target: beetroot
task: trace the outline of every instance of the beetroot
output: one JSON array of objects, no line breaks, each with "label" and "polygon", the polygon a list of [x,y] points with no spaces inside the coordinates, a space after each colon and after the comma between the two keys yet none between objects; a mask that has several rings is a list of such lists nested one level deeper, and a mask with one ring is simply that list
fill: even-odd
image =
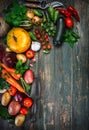
[{"label": "beetroot", "polygon": [[27,84],[32,84],[34,79],[34,75],[32,69],[31,71],[30,69],[26,71],[24,75],[24,79]]},{"label": "beetroot", "polygon": [[16,58],[15,54],[11,53],[7,53],[3,58],[3,63],[7,66],[11,68],[13,68],[15,66],[17,58],[16,60]]}]

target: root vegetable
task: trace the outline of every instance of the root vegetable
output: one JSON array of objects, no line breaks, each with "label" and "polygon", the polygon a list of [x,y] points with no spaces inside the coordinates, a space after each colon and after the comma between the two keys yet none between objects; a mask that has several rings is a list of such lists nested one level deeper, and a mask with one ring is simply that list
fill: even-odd
[{"label": "root vegetable", "polygon": [[24,123],[25,119],[25,115],[21,114],[18,114],[15,118],[15,124],[16,126],[20,126]]},{"label": "root vegetable", "polygon": [[24,79],[27,84],[32,84],[34,79],[34,75],[32,69],[31,71],[30,69],[26,71],[24,75]]},{"label": "root vegetable", "polygon": [[26,56],[23,54],[17,54],[16,56],[17,60],[22,60],[22,63],[25,63],[26,61]]},{"label": "root vegetable", "polygon": [[10,102],[8,109],[9,114],[14,116],[15,115],[19,112],[21,107],[20,103],[14,100]]},{"label": "root vegetable", "polygon": [[34,12],[30,10],[29,9],[26,13],[26,16],[30,19],[32,19],[34,16]]},{"label": "root vegetable", "polygon": [[6,91],[2,96],[1,100],[1,104],[4,106],[7,106],[9,103],[11,99],[11,94],[10,96],[9,92]]}]

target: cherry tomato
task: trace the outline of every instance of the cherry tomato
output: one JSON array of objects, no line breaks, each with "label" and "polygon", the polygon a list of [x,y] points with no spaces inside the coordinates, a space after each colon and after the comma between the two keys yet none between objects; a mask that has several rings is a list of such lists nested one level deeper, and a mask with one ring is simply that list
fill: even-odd
[{"label": "cherry tomato", "polygon": [[43,31],[42,33],[43,35],[46,34],[46,31]]},{"label": "cherry tomato", "polygon": [[45,34],[44,38],[46,38],[44,39],[48,38],[48,34]]},{"label": "cherry tomato", "polygon": [[16,94],[17,90],[14,86],[10,86],[9,89],[9,93],[12,97],[13,96]]},{"label": "cherry tomato", "polygon": [[28,112],[27,108],[23,107],[20,109],[20,113],[24,115],[26,115]]},{"label": "cherry tomato", "polygon": [[32,59],[34,57],[35,53],[34,51],[30,49],[30,51],[29,49],[26,53],[26,56],[27,58]]},{"label": "cherry tomato", "polygon": [[67,27],[71,27],[75,24],[74,23],[71,17],[66,17],[65,20],[65,24]]},{"label": "cherry tomato", "polygon": [[39,30],[36,29],[35,32],[35,34],[39,34]]},{"label": "cherry tomato", "polygon": [[33,102],[33,100],[32,99],[27,97],[26,99],[25,97],[23,102],[24,106],[28,108],[32,106]]},{"label": "cherry tomato", "polygon": [[53,47],[49,44],[47,46],[48,51],[49,50]]},{"label": "cherry tomato", "polygon": [[39,39],[42,44],[43,40],[43,39],[41,38]]},{"label": "cherry tomato", "polygon": [[40,39],[41,38],[40,34],[38,34],[36,35],[37,39]]},{"label": "cherry tomato", "polygon": [[42,45],[42,49],[46,50],[45,49],[47,48],[46,45]]},{"label": "cherry tomato", "polygon": [[48,43],[49,42],[49,38],[46,38],[46,42]]}]

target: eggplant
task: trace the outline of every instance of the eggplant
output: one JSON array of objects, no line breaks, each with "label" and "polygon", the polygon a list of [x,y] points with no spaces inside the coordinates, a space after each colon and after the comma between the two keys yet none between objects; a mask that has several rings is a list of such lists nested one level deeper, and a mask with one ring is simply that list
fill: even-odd
[{"label": "eggplant", "polygon": [[63,41],[63,36],[65,31],[65,27],[64,18],[63,16],[60,16],[57,21],[56,32],[56,33],[53,39],[53,44],[56,45],[61,45]]}]

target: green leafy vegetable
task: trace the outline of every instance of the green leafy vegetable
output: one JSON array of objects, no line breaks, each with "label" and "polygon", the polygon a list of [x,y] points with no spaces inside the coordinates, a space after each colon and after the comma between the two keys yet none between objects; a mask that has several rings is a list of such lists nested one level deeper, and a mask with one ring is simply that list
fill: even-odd
[{"label": "green leafy vegetable", "polygon": [[68,43],[70,46],[71,47],[73,47],[75,42],[77,42],[80,37],[80,36],[71,29],[69,29],[65,32],[64,37],[64,42]]},{"label": "green leafy vegetable", "polygon": [[10,115],[9,116],[8,109],[9,108],[2,106],[0,103],[0,117],[2,117],[2,119],[7,120],[11,123],[14,123],[14,117]]},{"label": "green leafy vegetable", "polygon": [[1,78],[1,75],[0,77],[0,89],[9,89],[7,88],[11,85],[7,83],[5,79]]},{"label": "green leafy vegetable", "polygon": [[26,81],[22,78],[21,77],[21,82],[23,86],[23,87],[27,93],[31,90],[31,86],[25,82]]},{"label": "green leafy vegetable", "polygon": [[16,64],[16,74],[21,73],[22,74],[27,70],[29,69],[29,66],[25,65],[23,65],[22,60],[19,60]]},{"label": "green leafy vegetable", "polygon": [[26,7],[22,5],[18,4],[20,3],[14,2],[13,1],[12,8],[7,9],[9,8],[6,9],[6,11],[5,9],[6,15],[5,19],[8,24],[12,24],[14,26],[19,26],[21,23],[21,21],[27,19],[26,14]]}]

